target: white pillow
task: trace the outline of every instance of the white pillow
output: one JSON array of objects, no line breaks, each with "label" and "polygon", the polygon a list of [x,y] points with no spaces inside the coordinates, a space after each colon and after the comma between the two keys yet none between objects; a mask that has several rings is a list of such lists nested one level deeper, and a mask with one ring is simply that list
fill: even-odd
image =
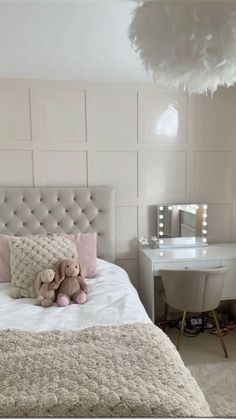
[{"label": "white pillow", "polygon": [[61,236],[41,235],[37,236],[9,238],[10,260],[12,283],[14,290],[13,294],[15,298],[24,297],[35,297],[34,283],[37,273],[43,269],[50,268],[60,260],[70,258],[77,257],[77,253],[75,245],[71,240]]}]

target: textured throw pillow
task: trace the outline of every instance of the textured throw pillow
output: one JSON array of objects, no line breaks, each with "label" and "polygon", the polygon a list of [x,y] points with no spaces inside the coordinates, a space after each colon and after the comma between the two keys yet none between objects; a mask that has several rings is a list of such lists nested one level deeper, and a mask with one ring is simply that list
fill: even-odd
[{"label": "textured throw pillow", "polygon": [[[97,243],[97,233],[78,233],[76,234],[67,234],[62,236],[67,238],[71,240],[75,244],[77,251],[78,257],[83,268],[84,273],[87,278],[96,276]],[[25,238],[26,236],[21,237],[4,235],[0,233],[0,282],[11,282],[10,255],[9,245],[8,243],[9,239]],[[27,236],[28,237],[38,237],[43,235],[35,235],[33,236]],[[48,234],[51,236],[53,234]],[[54,236],[59,236],[55,234]]]},{"label": "textured throw pillow", "polygon": [[38,272],[44,269],[51,267],[60,260],[68,258],[77,257],[76,247],[72,241],[63,236],[52,235],[43,235],[41,236],[20,237],[14,238],[9,238],[10,258],[11,273],[13,286],[16,292],[15,296],[20,297],[35,297],[34,284],[35,278]]}]

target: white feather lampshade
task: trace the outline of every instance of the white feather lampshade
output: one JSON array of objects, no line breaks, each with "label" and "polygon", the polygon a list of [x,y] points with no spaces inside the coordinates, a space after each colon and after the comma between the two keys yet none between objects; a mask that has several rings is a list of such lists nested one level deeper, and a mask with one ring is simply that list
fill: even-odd
[{"label": "white feather lampshade", "polygon": [[146,69],[152,73],[154,80],[158,80],[162,84],[171,88],[182,87],[190,93],[202,93],[213,92],[220,86],[232,86],[236,80],[236,1],[186,0],[160,1],[140,2],[135,8],[129,30],[129,37],[140,58]]}]

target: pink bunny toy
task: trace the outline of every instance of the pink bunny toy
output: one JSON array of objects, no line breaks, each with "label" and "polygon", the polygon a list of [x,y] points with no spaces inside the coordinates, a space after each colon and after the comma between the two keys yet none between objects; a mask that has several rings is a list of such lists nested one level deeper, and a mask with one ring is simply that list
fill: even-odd
[{"label": "pink bunny toy", "polygon": [[84,304],[87,299],[87,287],[82,272],[81,267],[78,260],[71,259],[61,261],[55,268],[56,270],[55,280],[49,287],[49,289],[54,289],[58,288],[57,302],[59,306],[65,306],[69,305],[71,299],[77,304]]}]

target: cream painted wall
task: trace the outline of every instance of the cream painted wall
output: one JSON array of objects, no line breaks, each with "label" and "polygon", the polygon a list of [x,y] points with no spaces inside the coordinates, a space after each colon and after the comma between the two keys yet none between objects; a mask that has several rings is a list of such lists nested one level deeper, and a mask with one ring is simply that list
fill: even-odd
[{"label": "cream painted wall", "polygon": [[155,234],[155,207],[156,203],[205,202],[209,203],[209,240],[226,242],[235,239],[236,223],[235,184],[236,94],[236,89],[222,89],[212,97],[194,96],[189,97],[185,94],[161,90],[152,84],[103,84],[56,81],[0,80],[0,186],[79,186],[110,185],[116,187],[116,262],[127,270],[133,282],[138,284],[137,241],[138,235]]}]

